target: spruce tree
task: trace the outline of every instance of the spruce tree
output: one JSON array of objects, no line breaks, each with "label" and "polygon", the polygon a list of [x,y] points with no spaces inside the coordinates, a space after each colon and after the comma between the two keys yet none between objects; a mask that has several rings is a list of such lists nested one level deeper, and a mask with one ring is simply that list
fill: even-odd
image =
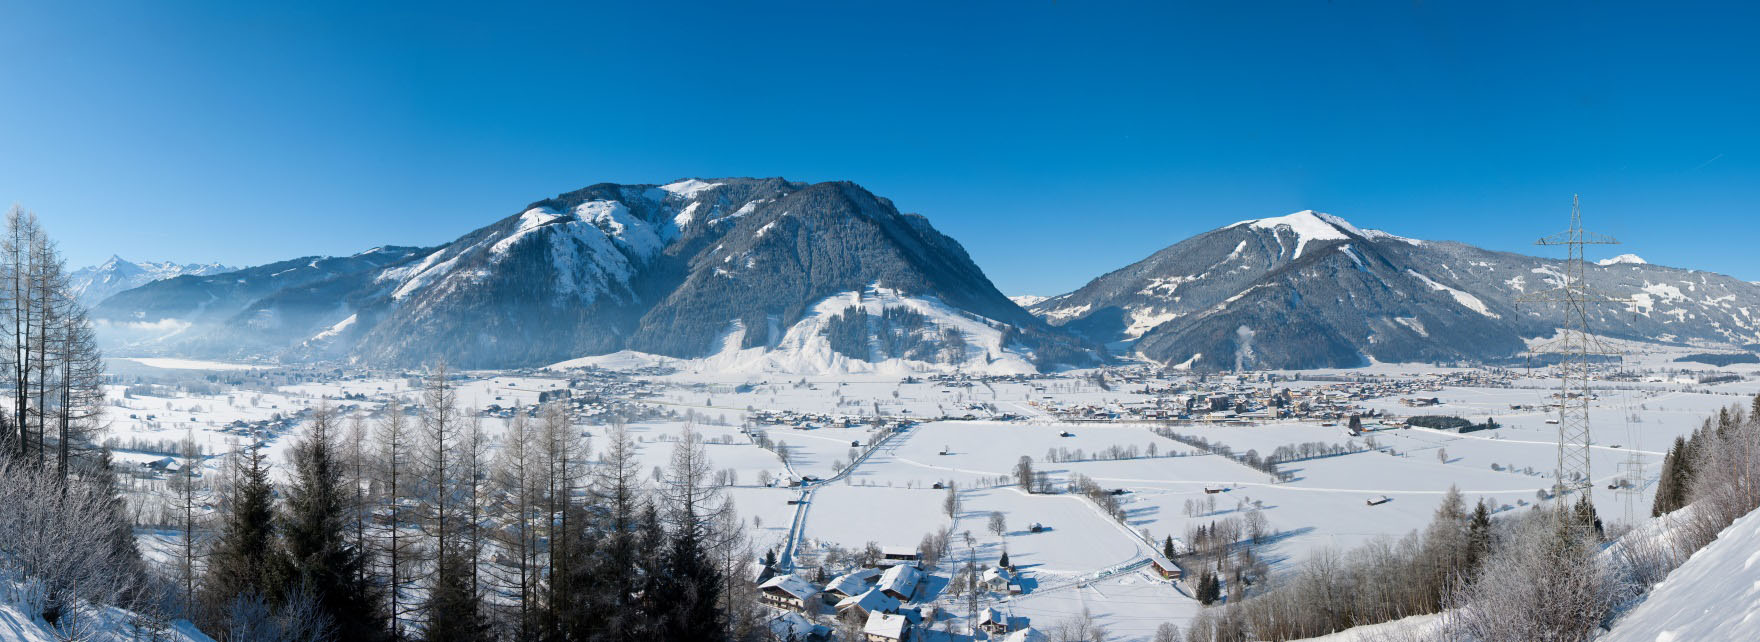
[{"label": "spruce tree", "polygon": [[473,591],[467,547],[457,546],[454,550],[442,553],[434,583],[431,587],[427,603],[428,621],[423,640],[427,642],[474,642],[493,639],[482,613],[480,596]]},{"label": "spruce tree", "polygon": [[1603,533],[1603,525],[1592,503],[1589,490],[1585,489],[1580,495],[1573,509],[1573,518],[1582,526],[1593,528],[1598,540]]},{"label": "spruce tree", "polygon": [[1176,556],[1176,552],[1171,535],[1167,535],[1164,540],[1163,549],[1162,553],[1165,558],[1172,561]]},{"label": "spruce tree", "polygon": [[1468,522],[1467,539],[1467,557],[1468,563],[1467,574],[1470,576],[1489,554],[1492,541],[1490,510],[1482,498],[1476,505]]},{"label": "spruce tree", "polygon": [[[209,623],[219,624],[220,613],[240,595],[251,594],[269,596],[280,595],[281,584],[274,569],[278,566],[274,528],[273,490],[260,448],[252,444],[235,458],[233,486],[222,501],[222,530],[210,556],[207,573],[203,585],[204,601],[215,616]],[[225,628],[217,625],[212,630]]]},{"label": "spruce tree", "polygon": [[1683,437],[1677,436],[1672,446],[1665,456],[1661,469],[1653,501],[1652,516],[1657,517],[1678,509],[1676,488],[1679,462],[1686,443]]},{"label": "spruce tree", "polygon": [[665,559],[667,594],[671,602],[662,624],[661,639],[684,641],[712,641],[726,638],[725,614],[718,606],[721,588],[720,573],[708,556],[712,531],[709,527],[720,507],[715,505],[717,491],[709,482],[710,464],[700,434],[687,424],[681,440],[675,445],[665,488],[671,515],[671,531]]},{"label": "spruce tree", "polygon": [[378,594],[362,577],[363,552],[351,542],[350,522],[354,512],[352,490],[343,488],[343,465],[334,442],[335,414],[327,405],[316,409],[308,434],[294,445],[290,455],[295,472],[287,493],[283,540],[291,570],[289,579],[309,592],[313,600],[332,618],[339,639],[370,640],[381,638],[386,630],[378,614]]},{"label": "spruce tree", "polygon": [[1211,605],[1219,599],[1221,594],[1219,580],[1215,573],[1206,568],[1200,575],[1196,591],[1196,598],[1205,606]]}]

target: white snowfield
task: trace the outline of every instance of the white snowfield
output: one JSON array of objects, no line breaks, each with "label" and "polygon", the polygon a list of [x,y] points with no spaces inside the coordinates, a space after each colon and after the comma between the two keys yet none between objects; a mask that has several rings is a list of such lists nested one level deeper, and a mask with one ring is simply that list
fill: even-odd
[{"label": "white snowfield", "polygon": [[112,607],[82,612],[82,616],[93,619],[84,624],[77,637],[71,638],[52,627],[40,617],[27,616],[27,612],[8,598],[16,592],[12,583],[0,581],[0,642],[62,642],[69,639],[90,640],[158,640],[162,642],[214,642],[212,638],[203,633],[187,620],[178,620],[170,624],[170,628],[154,637],[147,632],[135,630],[129,623],[137,616],[132,612]]},{"label": "white snowfield", "polygon": [[[910,297],[893,289],[872,286],[860,292],[845,292],[822,299],[772,345],[747,348],[741,346],[748,332],[755,331],[736,321],[723,336],[717,353],[697,359],[673,359],[630,351],[570,360],[547,366],[552,369],[588,366],[610,367],[643,363],[664,364],[699,374],[883,374],[901,376],[915,373],[960,371],[983,374],[1029,374],[1037,370],[1017,346],[1004,346],[1002,331],[933,297]],[[874,352],[866,359],[856,359],[833,350],[825,335],[828,322],[851,307],[860,307],[871,315],[878,315],[888,308],[905,308],[928,317],[931,327],[957,329],[968,343],[962,359],[949,363],[934,363],[898,358],[881,358]]]},{"label": "white snowfield", "polygon": [[[733,472],[726,489],[757,550],[782,553],[793,543],[807,558],[832,547],[914,547],[924,535],[948,527],[954,534],[952,557],[994,566],[1005,548],[1028,584],[1025,594],[995,597],[991,604],[1044,630],[1088,609],[1117,641],[1149,641],[1159,623],[1171,621],[1185,628],[1201,607],[1175,587],[1153,576],[1143,566],[1165,537],[1183,540],[1188,529],[1243,515],[1258,506],[1275,534],[1253,549],[1274,575],[1296,573],[1323,548],[1349,549],[1379,537],[1397,538],[1428,523],[1449,486],[1458,486],[1469,501],[1488,500],[1499,512],[1525,511],[1552,482],[1557,426],[1545,424],[1552,383],[1539,371],[1507,388],[1443,387],[1421,393],[1440,405],[1414,410],[1390,396],[1361,402],[1366,408],[1401,414],[1496,418],[1500,429],[1462,434],[1419,429],[1377,430],[1354,440],[1359,448],[1372,436],[1379,449],[1285,463],[1291,482],[1275,482],[1267,474],[1158,435],[1153,424],[1077,423],[1052,419],[1056,405],[1115,409],[1155,401],[1145,387],[1166,381],[1119,382],[1102,389],[1092,378],[1093,371],[1009,381],[935,381],[913,370],[917,363],[867,364],[865,370],[837,360],[814,327],[791,328],[772,352],[729,350],[715,356],[723,361],[679,360],[627,352],[559,364],[631,369],[657,364],[680,368],[674,375],[623,375],[653,387],[639,402],[681,416],[630,422],[643,471],[664,466],[691,412],[716,470]],[[1643,491],[1632,499],[1639,519],[1647,518],[1662,451],[1722,405],[1744,402],[1760,389],[1760,365],[1721,368],[1672,361],[1689,347],[1630,346],[1636,366],[1669,370],[1668,381],[1623,384],[1595,399],[1592,413],[1594,499],[1609,520],[1624,521],[1625,497],[1606,487],[1636,455],[1647,466]],[[121,441],[116,457],[140,465],[164,459],[156,448],[191,435],[209,452],[229,452],[245,437],[225,429],[233,421],[270,421],[325,402],[371,412],[390,395],[411,404],[419,400],[408,378],[377,378],[352,374],[262,390],[109,387],[109,435]],[[1295,420],[1254,425],[1180,425],[1173,430],[1265,456],[1294,443],[1346,444],[1353,440],[1342,427]],[[458,383],[461,406],[503,408],[536,404],[539,394],[568,387],[582,373],[470,372]],[[1114,490],[1125,516],[1122,522],[1106,516],[1091,500],[1070,494],[1024,494],[1009,478],[1020,457],[1029,458],[1061,491],[1078,474]],[[852,303],[876,313],[882,306],[908,305],[943,322],[983,324],[890,291],[845,293],[821,302],[803,323],[821,323]],[[1251,376],[1229,385],[1299,389],[1326,384],[1308,379],[1310,373],[1418,380],[1463,370],[1411,364],[1379,364],[1355,370],[1300,373],[1298,381],[1257,382]],[[867,422],[844,426],[835,417],[913,418],[916,422],[839,478],[854,453],[883,435]],[[946,562],[912,606],[956,606],[945,594]],[[1736,372],[1746,379],[1707,386],[1674,381],[1674,371]],[[804,506],[801,489],[781,487],[803,475],[833,480],[818,486]],[[952,518],[942,510],[946,491],[932,486],[952,482],[962,505]],[[606,427],[590,420],[584,427],[595,451],[606,443]],[[269,440],[271,458],[282,459],[291,440],[285,434]],[[805,420],[757,421],[759,413],[814,414]],[[987,527],[992,511],[1004,514],[1006,525],[1000,536]],[[975,353],[987,327],[966,326]],[[1331,639],[1341,642],[1373,639],[1356,630]],[[1132,459],[1099,456],[1113,449],[1136,449]],[[141,545],[151,554],[165,543],[145,534]],[[217,474],[220,461],[212,457],[201,466],[204,474]],[[505,419],[484,421],[492,433],[505,430]],[[764,434],[775,450],[760,449],[752,435]],[[1364,500],[1386,496],[1390,502],[1369,506]]]},{"label": "white snowfield", "polygon": [[1599,638],[1600,642],[1667,642],[1760,640],[1760,512],[1754,512],[1737,520],[1724,530],[1714,542],[1696,553],[1658,585],[1641,604],[1615,623],[1611,631]]},{"label": "white snowfield", "polygon": [[1640,265],[1649,264],[1646,260],[1635,254],[1626,253],[1610,258],[1597,261],[1597,265],[1608,266],[1623,264],[1629,264]]},{"label": "white snowfield", "polygon": [[170,358],[131,357],[123,359],[154,368],[178,370],[198,370],[221,371],[246,370],[265,368],[269,366],[191,359]]},{"label": "white snowfield", "polygon": [[1347,240],[1353,235],[1370,239],[1392,239],[1419,245],[1421,241],[1400,237],[1378,230],[1358,228],[1342,218],[1312,210],[1303,210],[1286,216],[1241,221],[1228,226],[1224,230],[1249,224],[1252,228],[1274,230],[1280,227],[1288,228],[1297,237],[1297,244],[1290,258],[1294,260],[1301,257],[1308,241]]},{"label": "white snowfield", "polygon": [[1492,318],[1501,318],[1501,316],[1493,312],[1476,296],[1442,284],[1416,271],[1408,270],[1408,273],[1422,281],[1434,291],[1445,291],[1460,305],[1480,314]]}]

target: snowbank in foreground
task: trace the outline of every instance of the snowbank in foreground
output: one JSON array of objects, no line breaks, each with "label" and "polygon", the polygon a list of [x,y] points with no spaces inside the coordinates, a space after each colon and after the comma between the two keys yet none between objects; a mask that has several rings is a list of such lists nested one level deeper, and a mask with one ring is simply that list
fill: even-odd
[{"label": "snowbank in foreground", "polygon": [[1693,555],[1654,589],[1646,599],[1617,623],[1600,642],[1684,642],[1692,640],[1760,640],[1760,576],[1760,510],[1737,520],[1720,534],[1717,540]]},{"label": "snowbank in foreground", "polygon": [[1417,640],[1424,640],[1433,638],[1441,624],[1441,614],[1425,614],[1377,624],[1354,627],[1323,636],[1303,639],[1297,642],[1371,642]]},{"label": "snowbank in foreground", "polygon": [[[168,642],[214,642],[212,638],[202,633],[186,620],[178,620],[158,638],[152,638],[144,632],[136,632],[129,624],[134,614],[121,609],[105,608],[95,614],[98,618],[90,624],[90,628],[80,629],[86,636],[79,639],[102,641],[111,640],[120,641],[142,639],[156,639]],[[0,639],[9,642],[60,642],[64,638],[40,618],[29,617],[16,603],[0,602]],[[88,612],[87,617],[94,615]]]}]

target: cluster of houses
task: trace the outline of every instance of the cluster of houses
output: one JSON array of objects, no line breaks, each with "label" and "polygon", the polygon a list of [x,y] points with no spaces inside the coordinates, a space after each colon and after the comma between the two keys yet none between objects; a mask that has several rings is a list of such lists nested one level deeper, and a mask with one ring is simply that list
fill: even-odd
[{"label": "cluster of houses", "polygon": [[[1296,379],[1271,373],[1224,375],[1174,375],[1164,379],[1142,370],[1124,370],[1106,375],[1145,399],[1128,402],[1085,402],[1055,401],[1048,395],[1031,403],[1065,421],[1170,421],[1245,424],[1284,419],[1301,419],[1325,422],[1341,422],[1353,417],[1379,417],[1381,412],[1363,407],[1363,401],[1399,396],[1409,407],[1435,402],[1434,393],[1447,386],[1507,387],[1515,376],[1511,372],[1478,370],[1429,374],[1418,377],[1330,377],[1327,383],[1292,386],[1281,385]],[[1311,375],[1304,377],[1311,382],[1318,378]]]},{"label": "cluster of houses", "polygon": [[[762,604],[778,611],[770,626],[778,638],[812,642],[831,639],[832,627],[816,622],[826,619],[858,625],[866,642],[900,642],[915,640],[943,614],[933,605],[920,603],[910,607],[911,602],[929,597],[921,594],[930,575],[919,566],[915,550],[886,548],[876,566],[853,569],[820,585],[794,574],[760,573],[759,598]],[[1008,618],[992,607],[982,612],[975,626],[995,636],[1011,634],[1008,640],[1042,640],[1018,618]],[[980,579],[987,590],[1011,594],[1021,593],[1021,583],[1011,570],[1004,568],[986,568]]]}]

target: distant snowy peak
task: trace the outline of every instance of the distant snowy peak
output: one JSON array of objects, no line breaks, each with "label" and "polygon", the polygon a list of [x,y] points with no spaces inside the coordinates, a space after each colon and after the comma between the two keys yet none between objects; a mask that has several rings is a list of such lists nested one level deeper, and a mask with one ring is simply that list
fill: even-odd
[{"label": "distant snowy peak", "polygon": [[1037,295],[1013,295],[1008,298],[1023,308],[1032,306],[1048,299],[1050,297]]},{"label": "distant snowy peak", "polygon": [[1230,225],[1222,229],[1232,229],[1244,226],[1254,229],[1272,230],[1287,229],[1295,235],[1297,243],[1291,258],[1301,258],[1309,241],[1329,241],[1359,238],[1370,240],[1395,240],[1417,245],[1422,241],[1397,236],[1380,230],[1360,228],[1340,217],[1311,210],[1303,210],[1284,216],[1245,220]]},{"label": "distant snowy peak", "polygon": [[232,271],[236,269],[216,263],[200,264],[195,263],[181,264],[169,261],[159,262],[136,262],[114,255],[101,264],[77,270],[70,274],[72,290],[76,297],[87,306],[93,306],[116,293],[153,282],[184,275],[202,276]]},{"label": "distant snowy peak", "polygon": [[[663,194],[658,200],[668,195],[688,201],[696,198],[699,193],[726,185],[720,182],[710,182],[694,179],[686,179],[660,186],[656,189]],[[655,192],[650,192],[651,196]]]},{"label": "distant snowy peak", "polygon": [[1599,266],[1610,266],[1623,264],[1640,265],[1648,265],[1646,260],[1635,254],[1627,253],[1612,258],[1596,261]]}]

